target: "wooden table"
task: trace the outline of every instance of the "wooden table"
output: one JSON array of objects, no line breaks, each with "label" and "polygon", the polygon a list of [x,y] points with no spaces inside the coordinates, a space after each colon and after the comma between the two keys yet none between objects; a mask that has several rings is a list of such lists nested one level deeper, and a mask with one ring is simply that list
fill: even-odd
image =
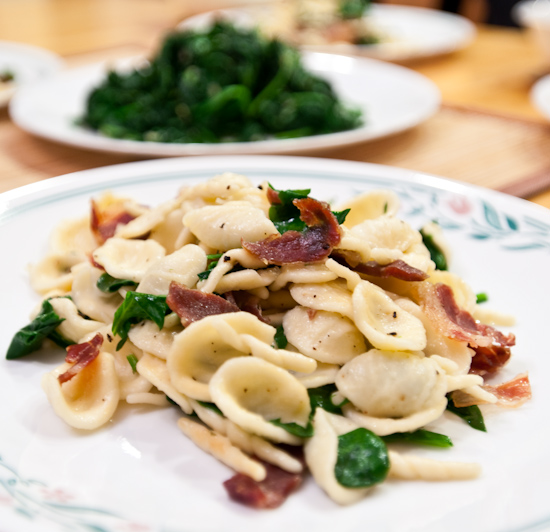
[{"label": "wooden table", "polygon": [[[530,103],[529,90],[535,80],[545,72],[542,55],[526,34],[520,30],[483,26],[479,26],[476,40],[464,50],[444,56],[422,60],[407,65],[434,81],[441,90],[444,105],[439,113],[419,127],[390,138],[331,151],[321,155],[336,158],[390,164],[441,175],[513,193],[550,208],[550,126]],[[0,4],[0,38],[42,46],[60,54],[70,66],[138,53],[151,54],[165,32],[196,11],[188,0],[34,0],[3,0]],[[10,120],[6,110],[0,112],[0,192],[43,179],[70,172],[135,160],[139,157],[92,152],[58,145],[32,136],[18,129]],[[200,4],[202,10],[228,4],[232,0],[203,0]]]}]

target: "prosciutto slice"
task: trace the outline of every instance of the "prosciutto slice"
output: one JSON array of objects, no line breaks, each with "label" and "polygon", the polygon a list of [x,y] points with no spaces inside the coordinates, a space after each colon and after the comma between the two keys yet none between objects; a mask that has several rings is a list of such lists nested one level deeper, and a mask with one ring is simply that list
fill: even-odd
[{"label": "prosciutto slice", "polygon": [[524,403],[532,397],[530,382],[527,373],[526,373],[515,376],[515,378],[496,386],[482,386],[482,388],[496,396],[498,400],[498,404],[502,406],[513,407],[518,407]]},{"label": "prosciutto slice", "polygon": [[218,295],[205,293],[195,289],[190,289],[183,285],[173,281],[170,284],[166,302],[169,308],[179,316],[184,327],[207,316],[233,312],[237,312],[241,309],[235,304]]},{"label": "prosciutto slice", "polygon": [[333,251],[330,257],[341,264],[348,267],[356,272],[375,277],[384,278],[392,277],[400,280],[413,282],[416,281],[423,281],[428,278],[428,274],[418,269],[411,266],[404,261],[399,259],[391,262],[385,265],[382,265],[375,261],[361,262],[353,261],[353,258],[344,251]]},{"label": "prosciutto slice", "polygon": [[[497,398],[497,405],[507,407],[519,407],[532,397],[529,376],[525,373],[519,375],[508,381],[496,386],[484,385],[480,387],[493,395]],[[453,402],[456,407],[466,407],[474,405],[483,404],[478,399],[461,390],[452,392],[452,398]]]},{"label": "prosciutto slice", "polygon": [[[419,285],[417,293],[420,305],[432,323],[447,337],[466,342],[473,348],[496,346],[497,347],[510,347],[516,344],[514,334],[505,335],[491,326],[478,323],[469,312],[459,308],[456,302],[451,288],[447,285],[440,283],[433,285],[426,282]],[[504,355],[499,358],[502,362],[499,367],[508,360]]]},{"label": "prosciutto slice", "polygon": [[79,344],[75,344],[67,347],[67,355],[64,361],[74,364],[68,370],[58,376],[58,379],[61,384],[70,380],[98,357],[100,348],[103,343],[103,336],[98,332],[90,341]]},{"label": "prosciutto slice", "polygon": [[300,210],[300,218],[307,226],[303,232],[290,230],[281,235],[274,234],[259,242],[242,242],[242,246],[265,263],[279,265],[295,263],[310,263],[322,261],[330,255],[332,248],[340,242],[340,231],[338,222],[328,204],[308,197],[294,200],[293,204]]},{"label": "prosciutto slice", "polygon": [[226,292],[224,295],[225,299],[235,305],[241,310],[252,314],[265,323],[270,323],[270,320],[264,317],[260,305],[260,298],[246,291],[242,290],[240,291],[236,291]]},{"label": "prosciutto slice", "polygon": [[268,463],[263,463],[266,469],[266,478],[262,481],[258,482],[246,475],[239,473],[224,482],[224,486],[228,493],[231,499],[244,505],[258,509],[273,509],[281,506],[291,493],[298,489],[303,480],[303,473],[290,473]]},{"label": "prosciutto slice", "polygon": [[91,200],[91,230],[98,244],[102,245],[109,238],[114,236],[116,229],[119,224],[125,225],[134,219],[136,217],[122,209],[122,207],[115,209],[112,208],[101,210],[95,201]]}]

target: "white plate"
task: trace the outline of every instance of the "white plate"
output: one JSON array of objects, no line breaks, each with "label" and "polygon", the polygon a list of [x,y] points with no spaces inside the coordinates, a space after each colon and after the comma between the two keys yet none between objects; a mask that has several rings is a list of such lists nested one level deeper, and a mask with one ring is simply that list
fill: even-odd
[{"label": "white plate", "polygon": [[546,75],[537,81],[533,86],[530,93],[532,103],[546,118],[550,120],[550,75]]},{"label": "white plate", "polygon": [[26,265],[44,256],[50,231],[61,220],[87,213],[90,198],[107,188],[152,205],[170,198],[181,185],[198,182],[226,170],[246,174],[256,183],[268,179],[276,188],[312,188],[313,197],[340,201],[366,189],[391,188],[402,198],[402,214],[415,228],[432,218],[440,221],[454,252],[451,269],[466,279],[475,292],[488,292],[490,307],[517,315],[517,343],[512,360],[499,377],[499,382],[529,370],[534,398],[519,409],[484,411],[488,433],[477,432],[449,413],[432,428],[451,436],[455,445],[451,450],[414,450],[418,454],[445,460],[473,461],[482,465],[483,475],[474,481],[436,483],[387,481],[361,502],[351,507],[338,507],[310,480],[277,511],[252,511],[229,501],[221,484],[232,472],[189,442],[175,425],[177,409],[120,408],[110,425],[92,434],[68,428],[53,412],[39,386],[41,375],[58,364],[62,352],[13,361],[0,360],[0,529],[4,532],[62,531],[147,532],[293,531],[346,532],[369,530],[395,532],[512,532],[550,524],[550,475],[548,406],[550,402],[550,351],[547,334],[550,311],[550,212],[536,205],[492,191],[395,168],[352,162],[309,158],[252,156],[248,157],[205,157],[149,161],[91,170],[30,185],[0,195],[0,280],[2,298],[0,352],[5,353],[13,333],[28,322],[29,310],[40,300],[27,285]]},{"label": "white plate", "polygon": [[[340,53],[364,56],[389,61],[405,61],[450,53],[465,47],[473,40],[476,34],[475,24],[459,15],[443,11],[409,6],[372,4],[367,15],[369,22],[377,32],[385,37],[384,41],[376,44],[368,45],[335,44],[323,45],[308,45],[303,48],[313,51]],[[208,24],[220,13],[232,20],[248,25],[259,22],[260,26],[262,18],[272,16],[272,7],[268,4],[243,8],[230,8],[197,15],[183,21],[179,27],[202,27]]]},{"label": "white plate", "polygon": [[10,115],[16,124],[30,133],[52,140],[75,146],[97,150],[151,156],[206,155],[221,154],[303,153],[370,140],[393,134],[414,126],[431,116],[439,108],[440,94],[435,85],[426,78],[408,69],[371,60],[354,58],[330,54],[306,53],[304,59],[307,68],[330,82],[344,102],[359,107],[364,113],[365,125],[355,130],[293,139],[211,144],[175,144],[112,139],[76,126],[73,121],[83,113],[87,93],[105,77],[105,65],[94,65],[63,73],[42,83],[27,87],[17,93],[10,105]]},{"label": "white plate", "polygon": [[31,83],[53,74],[62,68],[63,62],[56,54],[45,49],[29,45],[6,41],[0,41],[0,73],[7,70],[12,72],[15,76],[15,80],[8,88],[0,89],[0,108],[6,105],[11,97],[15,93],[15,89],[25,84]]}]

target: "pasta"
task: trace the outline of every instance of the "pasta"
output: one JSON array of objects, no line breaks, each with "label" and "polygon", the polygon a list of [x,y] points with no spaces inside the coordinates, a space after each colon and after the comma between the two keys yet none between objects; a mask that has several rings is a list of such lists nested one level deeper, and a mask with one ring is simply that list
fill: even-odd
[{"label": "pasta", "polygon": [[[397,217],[399,200],[394,192],[376,190],[356,197],[337,211],[309,196],[309,191],[278,191],[265,182],[257,188],[245,177],[229,173],[181,190],[177,197],[151,209],[109,193],[92,202],[91,216],[66,224],[54,233],[49,254],[30,270],[31,285],[44,297],[31,325],[16,334],[6,357],[15,359],[39,348],[46,338],[67,348],[66,362],[44,376],[41,384],[56,414],[74,428],[94,430],[111,420],[120,401],[160,408],[176,405],[183,412],[177,426],[191,441],[238,473],[225,484],[231,498],[256,507],[276,507],[301,481],[305,465],[289,448],[302,449],[305,463],[320,487],[339,505],[357,503],[387,478],[436,481],[477,478],[481,470],[477,464],[434,460],[391,448],[395,441],[452,445],[446,436],[426,431],[425,425],[436,422],[448,410],[460,413],[465,404],[481,416],[476,404],[520,404],[531,395],[526,375],[505,385],[507,398],[501,400],[499,386],[485,387],[483,375],[494,373],[508,360],[515,338],[475,319],[484,316],[493,322],[506,315],[481,308],[468,284],[456,274],[438,269],[423,235],[449,260],[441,229],[431,222],[421,232]],[[258,502],[250,483],[269,485],[268,502]]]}]

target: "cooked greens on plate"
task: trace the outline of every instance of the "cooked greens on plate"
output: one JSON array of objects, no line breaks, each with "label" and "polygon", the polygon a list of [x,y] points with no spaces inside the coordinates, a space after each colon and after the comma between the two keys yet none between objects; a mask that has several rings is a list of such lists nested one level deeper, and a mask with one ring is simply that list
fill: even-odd
[{"label": "cooked greens on plate", "polygon": [[278,40],[264,37],[255,30],[239,28],[220,20],[206,30],[189,30],[170,34],[165,39],[158,53],[146,65],[127,72],[110,71],[103,83],[90,93],[80,124],[112,138],[172,143],[200,143],[243,142],[279,138],[291,138],[330,133],[358,128],[362,123],[361,112],[342,103],[329,83],[306,70],[296,49]]}]

